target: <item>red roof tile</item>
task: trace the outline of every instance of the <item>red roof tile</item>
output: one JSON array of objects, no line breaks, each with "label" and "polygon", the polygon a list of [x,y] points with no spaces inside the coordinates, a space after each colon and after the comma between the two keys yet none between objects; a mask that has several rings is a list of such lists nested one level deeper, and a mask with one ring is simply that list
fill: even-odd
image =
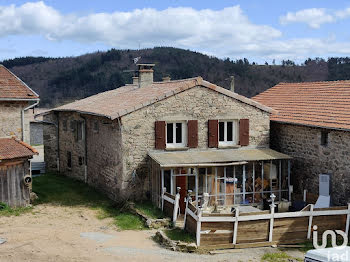
[{"label": "red roof tile", "polygon": [[16,159],[17,158],[30,157],[38,154],[38,151],[29,145],[21,141],[14,138],[0,138],[0,160]]},{"label": "red roof tile", "polygon": [[281,83],[252,98],[258,102],[275,109],[277,112],[273,114],[270,119],[275,121],[321,127],[335,129],[343,129],[350,130],[350,80],[342,81],[307,82],[301,83]]},{"label": "red roof tile", "polygon": [[107,117],[113,120],[117,118],[137,110],[141,108],[196,86],[202,86],[210,89],[222,94],[233,98],[242,102],[258,108],[264,111],[271,112],[271,109],[259,103],[231,91],[215,85],[202,79],[201,77],[163,82],[155,82],[147,86],[139,88],[137,85],[129,85],[105,92],[83,99],[62,106],[54,109],[56,111],[75,111],[90,114],[98,115]]},{"label": "red roof tile", "polygon": [[37,99],[40,97],[22,81],[16,76],[6,68],[2,65],[0,63],[0,99],[4,98],[7,99],[28,99],[32,100]]}]

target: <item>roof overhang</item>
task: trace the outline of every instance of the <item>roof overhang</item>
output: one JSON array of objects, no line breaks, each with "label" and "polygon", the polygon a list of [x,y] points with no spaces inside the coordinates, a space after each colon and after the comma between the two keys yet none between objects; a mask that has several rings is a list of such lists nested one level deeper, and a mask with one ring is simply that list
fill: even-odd
[{"label": "roof overhang", "polygon": [[170,167],[186,167],[223,166],[238,165],[245,164],[250,161],[261,161],[276,160],[291,159],[291,157],[285,154],[267,148],[255,149],[228,149],[216,150],[194,151],[187,151],[165,152],[151,151],[147,154],[163,168]]}]

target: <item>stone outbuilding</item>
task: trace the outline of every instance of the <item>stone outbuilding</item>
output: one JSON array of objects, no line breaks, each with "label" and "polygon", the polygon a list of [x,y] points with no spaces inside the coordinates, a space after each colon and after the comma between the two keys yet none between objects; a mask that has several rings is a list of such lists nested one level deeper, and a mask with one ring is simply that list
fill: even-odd
[{"label": "stone outbuilding", "polygon": [[30,164],[29,159],[38,154],[38,152],[31,146],[15,138],[0,138],[0,202],[6,203],[7,205],[16,207],[29,205],[30,201],[31,183],[32,182]]},{"label": "stone outbuilding", "polygon": [[320,186],[328,184],[331,198],[334,204],[347,204],[350,200],[350,85],[350,80],[342,81],[291,83],[281,83],[254,97],[254,100],[275,109],[277,113],[271,115],[271,147],[293,157],[292,174],[294,190],[301,192],[305,189],[318,195]]},{"label": "stone outbuilding", "polygon": [[0,137],[14,136],[29,144],[30,142],[30,127],[28,114],[29,109],[34,108],[39,102],[39,95],[35,92],[21,80],[10,71],[2,65],[0,63]]},{"label": "stone outbuilding", "polygon": [[269,149],[270,108],[236,93],[208,82],[199,77],[173,81],[167,78],[160,82],[153,82],[153,64],[139,64],[138,74],[131,84],[58,107],[45,114],[44,121],[52,125],[44,125],[44,141],[45,159],[47,168],[81,180],[102,190],[111,198],[115,200],[138,196],[149,196],[157,206],[164,186],[168,192],[174,193],[179,185],[181,189],[181,204],[187,190],[191,189],[194,197],[198,198],[204,193],[210,194],[212,202],[246,204],[257,202],[274,192],[280,200],[289,196],[288,156]]}]

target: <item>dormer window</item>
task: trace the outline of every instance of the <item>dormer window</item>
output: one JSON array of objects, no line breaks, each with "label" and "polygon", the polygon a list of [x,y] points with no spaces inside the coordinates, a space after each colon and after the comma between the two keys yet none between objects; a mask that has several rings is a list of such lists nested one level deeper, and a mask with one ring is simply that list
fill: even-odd
[{"label": "dormer window", "polygon": [[222,121],[220,120],[218,125],[219,145],[220,146],[229,146],[238,145],[239,141],[239,124],[238,120],[234,120]]},{"label": "dormer window", "polygon": [[187,130],[186,126],[187,126],[185,121],[180,121],[178,122],[167,122],[166,127],[166,148],[179,148],[186,147],[187,145]]}]

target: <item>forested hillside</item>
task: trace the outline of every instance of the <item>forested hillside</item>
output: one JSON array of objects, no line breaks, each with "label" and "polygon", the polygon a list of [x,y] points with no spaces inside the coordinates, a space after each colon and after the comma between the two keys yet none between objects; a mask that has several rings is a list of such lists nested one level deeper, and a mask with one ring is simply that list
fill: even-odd
[{"label": "forested hillside", "polygon": [[224,60],[194,52],[175,48],[159,47],[153,49],[133,50],[120,50],[112,49],[106,52],[98,52],[77,57],[57,58],[33,57],[17,58],[1,62],[17,75],[39,94],[41,98],[40,106],[45,107],[54,106],[92,95],[97,93],[116,88],[130,82],[133,74],[132,70],[137,69],[132,58],[141,57],[140,63],[155,63],[155,81],[159,81],[163,76],[168,75],[173,79],[179,79],[200,76],[209,81],[226,88],[230,86],[230,76],[235,75],[235,90],[240,94],[251,97],[281,82],[319,81],[345,79],[350,79],[350,58],[331,58],[326,61],[322,59],[308,59],[301,65],[295,65],[293,61],[283,61],[281,65],[257,65],[245,59],[234,61],[228,59]]}]

